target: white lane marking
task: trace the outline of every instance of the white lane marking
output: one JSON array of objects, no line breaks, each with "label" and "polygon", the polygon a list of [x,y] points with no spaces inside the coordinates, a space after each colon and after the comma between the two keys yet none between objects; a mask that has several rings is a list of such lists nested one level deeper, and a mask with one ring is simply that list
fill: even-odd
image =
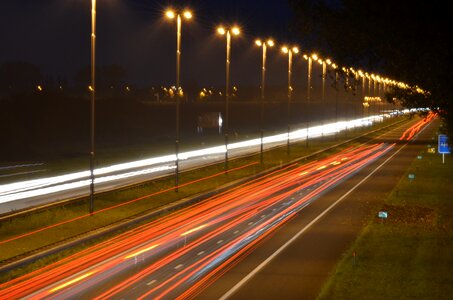
[{"label": "white lane marking", "polygon": [[261,215],[261,219],[262,218],[266,217],[266,215]]},{"label": "white lane marking", "polygon": [[148,287],[149,286],[155,283],[156,281],[157,280],[153,280],[147,283]]},{"label": "white lane marking", "polygon": [[182,267],[183,265],[184,264],[180,264],[175,267],[174,268],[174,269],[178,269]]},{"label": "white lane marking", "polygon": [[206,252],[202,251],[197,254],[199,256],[205,253]]},{"label": "white lane marking", "polygon": [[252,223],[254,222],[249,222],[248,224],[249,226],[254,224]]},{"label": "white lane marking", "polygon": [[222,240],[220,240],[216,243],[219,244],[220,244],[224,241]]},{"label": "white lane marking", "polygon": [[337,200],[326,209],[302,229],[288,241],[278,249],[240,281],[221,297],[220,296],[219,300],[225,300],[232,296],[236,292],[248,281],[266,266],[270,262],[276,257],[284,250],[290,245],[314,224],[337,205],[340,202],[367,180],[397,154],[409,144],[407,143],[404,145],[377,167],[369,174]]},{"label": "white lane marking", "polygon": [[239,233],[239,230],[237,230],[232,233],[235,234]]}]

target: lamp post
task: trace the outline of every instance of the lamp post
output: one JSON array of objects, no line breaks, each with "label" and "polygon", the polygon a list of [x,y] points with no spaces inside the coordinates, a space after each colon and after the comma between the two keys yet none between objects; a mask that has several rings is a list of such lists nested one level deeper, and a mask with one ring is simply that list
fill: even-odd
[{"label": "lamp post", "polygon": [[372,92],[369,93],[373,93],[372,94],[374,105],[372,112],[375,116],[376,115],[377,109],[377,102],[375,96],[376,98],[375,89],[376,85],[375,76],[376,75],[372,74],[370,76],[370,82],[372,79]]},{"label": "lamp post", "polygon": [[290,104],[292,97],[292,91],[293,89],[291,85],[292,65],[292,60],[293,54],[295,54],[299,53],[299,49],[296,47],[289,48],[291,47],[284,46],[283,48],[282,46],[282,52],[288,55],[288,94],[287,115],[287,123],[288,121],[287,128],[287,154],[291,153],[290,152]]},{"label": "lamp post", "polygon": [[225,129],[224,133],[225,139],[225,158],[224,169],[226,173],[228,170],[228,145],[229,123],[229,99],[230,95],[229,90],[230,64],[231,40],[231,34],[236,36],[240,34],[240,29],[236,25],[230,28],[226,28],[221,26],[216,29],[218,34],[226,36],[226,81],[225,104]]},{"label": "lamp post", "polygon": [[312,74],[313,64],[313,60],[317,61],[318,58],[316,54],[312,54],[310,57],[309,55],[307,60],[308,62],[307,78],[308,82],[307,84],[308,86],[307,95],[307,100],[308,102],[311,101],[311,90]]},{"label": "lamp post", "polygon": [[[170,9],[165,14],[168,19],[176,19],[177,23],[177,30],[176,65],[176,121],[175,154],[175,191],[178,192],[179,180],[179,154],[180,132],[180,96],[181,92],[180,83],[180,70],[181,48],[181,34],[182,20],[181,13],[176,12]],[[188,20],[192,18],[192,13],[186,9],[182,14],[183,17]]]},{"label": "lamp post", "polygon": [[[311,91],[312,77],[313,61],[318,61],[319,58],[318,58],[317,54],[313,53],[311,56],[307,55],[304,55],[304,59],[306,59],[308,64],[307,69],[307,104],[308,106],[311,100]],[[309,113],[307,117],[306,136],[306,147],[308,147],[309,131],[308,133],[310,120],[310,115]]]},{"label": "lamp post", "polygon": [[332,63],[332,68],[334,69],[335,73],[335,86],[336,90],[335,103],[335,124],[337,124],[338,121],[338,107],[339,89],[338,85],[339,81],[338,66],[334,63]]},{"label": "lamp post", "polygon": [[369,98],[367,102],[368,102],[369,106],[367,108],[367,112],[369,118],[370,114],[373,114],[373,107],[370,105],[372,105],[372,101],[369,100],[372,98],[371,85],[371,78],[370,76],[366,71],[365,76],[368,80],[368,96]]},{"label": "lamp post", "polygon": [[266,41],[262,41],[258,39],[254,42],[257,46],[262,48],[262,71],[261,94],[260,117],[260,136],[261,140],[260,145],[260,163],[263,164],[263,151],[264,153],[263,144],[264,128],[263,130],[264,122],[264,117],[263,116],[264,112],[265,90],[266,67],[267,51],[267,47],[273,47],[275,42],[271,39],[270,39]]},{"label": "lamp post", "polygon": [[326,73],[326,61],[324,60],[319,59],[318,61],[322,66],[322,102],[326,101],[325,100],[325,91]]},{"label": "lamp post", "polygon": [[[325,96],[325,90],[326,72],[326,62],[320,58],[319,57],[318,62],[322,67],[322,93],[321,100],[322,106],[324,106]],[[324,109],[321,109],[322,113],[321,118],[321,123],[323,127],[324,125]],[[321,133],[322,141],[324,141],[324,133],[323,129]]]},{"label": "lamp post", "polygon": [[361,95],[362,113],[362,118],[366,117],[365,116],[365,89],[366,81],[365,83],[366,78],[364,74],[360,69],[358,72],[358,74],[362,79],[361,91]]},{"label": "lamp post", "polygon": [[91,215],[94,210],[94,182],[95,178],[94,173],[95,149],[95,89],[95,69],[96,31],[96,0],[92,0],[91,17],[91,81],[90,89],[91,95],[91,109],[90,134],[91,138],[90,157],[90,190],[89,211]]}]

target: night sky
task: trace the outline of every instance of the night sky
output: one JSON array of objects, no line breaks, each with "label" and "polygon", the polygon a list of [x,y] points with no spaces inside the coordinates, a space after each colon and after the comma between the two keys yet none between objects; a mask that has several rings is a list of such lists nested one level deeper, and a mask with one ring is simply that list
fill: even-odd
[{"label": "night sky", "polygon": [[[278,42],[291,40],[288,25],[292,17],[286,0],[249,1],[221,0],[195,0],[185,2],[178,1],[182,7],[190,7],[194,14],[194,20],[189,23],[183,23],[182,43],[182,84],[189,82],[195,83],[201,86],[222,85],[224,80],[225,48],[225,40],[215,34],[215,29],[218,24],[238,23],[242,29],[241,37],[233,40],[232,59],[232,83],[240,85],[259,85],[260,59],[260,50],[252,46],[256,37],[273,36]],[[2,42],[0,48],[0,63],[8,61],[26,61],[38,65],[44,74],[64,78],[71,82],[74,72],[90,64],[90,0],[4,0],[0,5],[0,37]],[[172,3],[152,0],[98,0],[97,65],[119,64],[127,70],[128,81],[139,85],[160,84],[174,84],[176,24],[163,18],[163,11]],[[285,84],[285,58],[275,49],[269,56],[270,83]]]}]

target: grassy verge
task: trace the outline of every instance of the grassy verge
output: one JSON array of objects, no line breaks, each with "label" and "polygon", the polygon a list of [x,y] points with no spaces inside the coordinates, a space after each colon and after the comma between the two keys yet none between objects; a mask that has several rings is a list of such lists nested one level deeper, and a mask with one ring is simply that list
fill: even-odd
[{"label": "grassy verge", "polygon": [[[453,190],[452,180],[453,176],[452,157],[446,158],[446,164],[442,164],[440,154],[430,154],[425,151],[421,155],[421,159],[415,158],[410,168],[386,200],[383,209],[388,211],[388,219],[382,223],[376,216],[364,230],[337,266],[335,272],[325,285],[318,299],[452,299],[453,291],[452,267],[453,263],[453,204],[452,200]],[[415,174],[416,178],[411,182],[408,178],[408,174]]]},{"label": "grassy verge", "polygon": [[[217,176],[182,187],[177,194],[171,190],[174,183],[172,178],[165,178],[122,190],[105,193],[95,196],[95,211],[107,209],[107,211],[90,216],[87,215],[87,199],[82,199],[63,206],[54,207],[2,221],[0,223],[0,242],[37,230],[76,218],[80,219],[2,244],[0,254],[0,264],[5,263],[21,255],[27,255],[34,251],[49,247],[83,234],[150,211],[181,199],[214,189],[229,182],[249,176],[270,168],[286,163],[295,159],[336,144],[347,137],[343,134],[341,138],[326,137],[322,140],[311,141],[308,148],[304,143],[292,144],[290,155],[286,155],[286,147],[278,148],[265,153],[263,165],[255,164],[232,172],[227,175],[223,173],[223,164],[215,165],[182,174],[180,180],[181,184],[187,183],[217,174]],[[259,155],[232,160],[230,164],[231,169],[258,162]],[[22,273],[30,271],[29,268],[1,276],[0,281],[7,280]],[[348,134],[347,138],[363,134],[363,131],[358,130]],[[136,198],[142,199],[116,208],[119,205]],[[323,153],[324,157],[340,149],[335,149]],[[360,140],[344,146],[349,146],[360,143]],[[382,127],[390,123],[383,123],[376,125]],[[63,256],[62,255],[54,256],[54,260]],[[157,193],[167,189],[170,190],[159,194]],[[36,267],[41,266],[41,261]],[[394,120],[388,122],[402,121]]]}]

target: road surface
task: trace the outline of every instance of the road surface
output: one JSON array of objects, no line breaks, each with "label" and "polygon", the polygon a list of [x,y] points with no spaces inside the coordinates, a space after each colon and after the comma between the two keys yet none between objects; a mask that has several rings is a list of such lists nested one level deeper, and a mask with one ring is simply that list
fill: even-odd
[{"label": "road surface", "polygon": [[[239,258],[244,257],[276,232],[280,233],[282,226],[289,223],[291,229],[295,224],[292,220],[303,215],[313,216],[309,208],[319,209],[327,200],[322,195],[334,190],[341,190],[342,183],[355,182],[356,174],[401,148],[393,138],[350,148],[324,159],[301,165],[295,164],[267,175],[215,196],[182,210],[128,232],[46,267],[0,286],[0,298],[11,299],[21,298],[30,299],[76,299],[80,298],[105,299],[169,299],[194,297],[219,276],[237,263]],[[232,268],[228,273],[203,293],[199,297],[219,297],[240,280]],[[327,235],[317,235],[318,240],[316,247],[336,248],[326,239]],[[243,291],[248,294],[252,289],[239,287],[232,295],[238,295]],[[261,292],[260,283],[258,279],[257,291]],[[252,294],[246,299],[255,299],[256,295]],[[252,261],[258,256],[248,256]],[[249,260],[244,260],[245,264],[250,266]],[[268,282],[270,288],[273,279]],[[407,137],[412,138],[410,132]]]},{"label": "road surface", "polygon": [[[348,180],[331,190],[301,212],[295,218],[247,257],[227,272],[218,280],[199,295],[198,299],[315,299],[337,263],[369,221],[370,216],[376,215],[388,194],[405,174],[407,169],[420,152],[426,151],[426,144],[433,144],[431,137],[437,127],[436,120],[415,137],[416,132],[406,132],[405,139],[401,140],[402,128],[394,130],[382,136],[381,141],[388,143],[398,141],[397,145],[389,152],[364,168]],[[361,253],[356,253],[356,257],[359,262]]]}]

